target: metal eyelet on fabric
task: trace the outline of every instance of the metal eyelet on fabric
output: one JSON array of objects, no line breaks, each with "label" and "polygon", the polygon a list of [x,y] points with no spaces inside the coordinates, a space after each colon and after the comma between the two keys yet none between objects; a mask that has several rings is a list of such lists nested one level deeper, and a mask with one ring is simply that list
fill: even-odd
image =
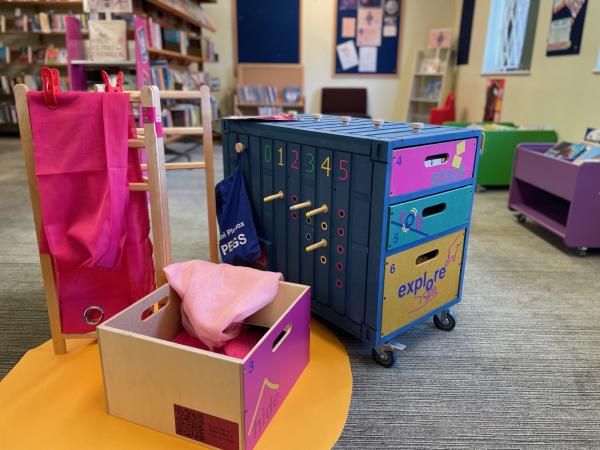
[{"label": "metal eyelet on fabric", "polygon": [[86,324],[93,326],[97,325],[101,323],[104,317],[104,309],[99,306],[94,305],[87,307],[83,314],[83,319]]}]

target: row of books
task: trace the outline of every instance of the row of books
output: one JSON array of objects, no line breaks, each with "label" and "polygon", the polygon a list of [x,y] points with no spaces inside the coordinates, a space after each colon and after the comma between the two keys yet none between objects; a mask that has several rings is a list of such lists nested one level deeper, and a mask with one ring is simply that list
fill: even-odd
[{"label": "row of books", "polygon": [[264,106],[260,106],[262,107],[258,107],[258,115],[262,116],[265,115],[272,115],[276,114],[283,113],[283,109],[280,107]]},{"label": "row of books", "polygon": [[177,30],[173,28],[164,28],[158,23],[153,21],[152,18],[148,18],[149,42],[149,46],[153,48],[168,50],[187,55],[203,57],[206,62],[217,61],[217,55],[214,43],[210,40],[197,33],[186,31]]},{"label": "row of books", "polygon": [[161,2],[183,13],[191,16],[205,26],[214,27],[213,22],[203,9],[198,3],[191,0],[161,0]]},{"label": "row of books", "polygon": [[239,101],[244,104],[269,105],[276,105],[280,103],[291,105],[301,103],[301,89],[297,86],[287,86],[283,88],[281,98],[279,95],[279,90],[276,86],[256,85],[238,85],[236,89]]},{"label": "row of books", "polygon": [[198,90],[202,85],[209,84],[209,79],[208,74],[190,69],[181,69],[170,66],[167,61],[152,61],[151,66],[151,78],[152,84],[157,86],[162,90]]},{"label": "row of books", "polygon": [[53,11],[45,12],[41,12],[34,14],[21,14],[19,8],[16,8],[15,15],[12,19],[4,15],[0,15],[0,31],[4,33],[8,31],[39,32],[47,33],[54,32],[62,32],[66,30],[66,24],[65,20],[67,16],[73,16],[79,19],[82,29],[87,29],[87,15],[83,14],[60,13],[54,13]]},{"label": "row of books", "polygon": [[574,143],[563,141],[557,143],[547,150],[545,152],[546,155],[574,162],[576,164],[580,164],[587,161],[595,161],[600,162],[600,145],[585,142],[583,143]]},{"label": "row of books", "polygon": [[437,80],[429,79],[425,84],[423,88],[420,92],[419,98],[425,100],[438,101],[441,93],[442,82],[441,80]]},{"label": "row of books", "polygon": [[14,103],[4,102],[0,104],[0,124],[18,124],[17,117],[16,108]]},{"label": "row of books", "polygon": [[[42,86],[41,81],[41,77],[37,75],[22,74],[14,76],[0,75],[0,85],[2,93],[6,95],[12,95],[14,86],[17,84],[26,84],[30,90],[41,90]],[[60,87],[62,91],[68,90],[66,77],[61,77],[60,82]]]},{"label": "row of books", "polygon": [[[164,126],[169,127],[197,127],[201,126],[201,109],[199,104],[187,103],[178,103],[173,105],[163,108],[162,113],[162,121]],[[219,117],[219,110],[214,96],[211,96],[210,100],[211,114],[212,118],[215,119]]]},{"label": "row of books", "polygon": [[8,63],[31,64],[43,64],[58,65],[67,64],[67,49],[55,47],[54,46],[34,48],[30,46],[20,47],[16,49],[6,46],[0,46],[0,62],[8,64]]}]

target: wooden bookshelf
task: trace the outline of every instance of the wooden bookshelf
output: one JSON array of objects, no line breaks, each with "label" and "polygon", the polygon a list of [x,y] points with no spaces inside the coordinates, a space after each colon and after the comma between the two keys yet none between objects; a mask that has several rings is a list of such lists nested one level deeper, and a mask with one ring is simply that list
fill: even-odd
[{"label": "wooden bookshelf", "polygon": [[204,59],[201,57],[191,55],[181,54],[183,53],[168,50],[153,48],[148,48],[148,54],[164,58],[182,60],[182,61],[191,62],[203,63]]},{"label": "wooden bookshelf", "polygon": [[206,29],[213,32],[216,32],[216,29],[212,26],[208,24],[205,24],[195,17],[191,15],[186,12],[174,7],[167,3],[163,1],[159,0],[144,0],[148,3],[163,11],[173,15],[197,27]]}]

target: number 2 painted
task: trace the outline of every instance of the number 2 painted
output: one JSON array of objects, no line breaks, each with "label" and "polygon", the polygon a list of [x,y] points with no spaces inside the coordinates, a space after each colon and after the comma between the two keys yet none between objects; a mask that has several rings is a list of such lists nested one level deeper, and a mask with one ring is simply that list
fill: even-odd
[{"label": "number 2 painted", "polygon": [[299,151],[296,149],[292,149],[292,153],[294,156],[294,158],[291,164],[291,168],[295,170],[299,170],[298,162],[299,160]]}]

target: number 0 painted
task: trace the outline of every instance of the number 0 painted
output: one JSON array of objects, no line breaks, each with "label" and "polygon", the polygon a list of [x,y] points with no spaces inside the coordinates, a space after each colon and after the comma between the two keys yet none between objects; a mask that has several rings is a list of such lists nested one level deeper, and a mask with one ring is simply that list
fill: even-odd
[{"label": "number 0 painted", "polygon": [[272,149],[271,145],[266,144],[264,148],[264,157],[265,163],[271,163],[272,159]]}]

